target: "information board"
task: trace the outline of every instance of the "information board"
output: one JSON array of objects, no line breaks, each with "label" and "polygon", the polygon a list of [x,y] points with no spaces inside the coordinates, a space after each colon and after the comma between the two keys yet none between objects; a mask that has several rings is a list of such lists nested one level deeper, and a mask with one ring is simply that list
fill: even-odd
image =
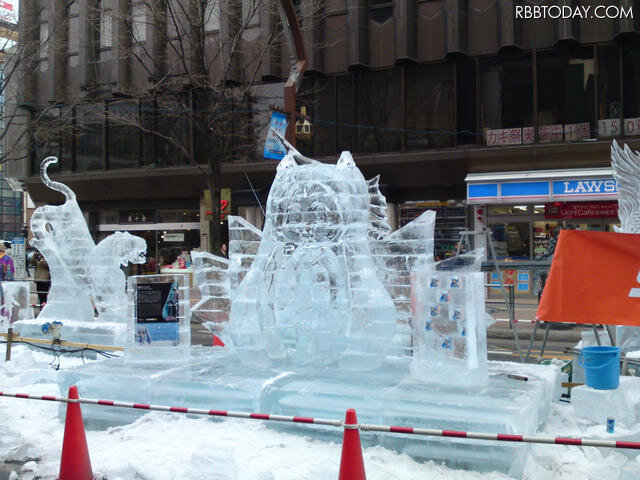
[{"label": "information board", "polygon": [[137,283],[135,287],[135,343],[139,345],[177,345],[180,339],[179,334],[179,290],[176,282],[165,282],[161,283]]},{"label": "information board", "polygon": [[15,270],[14,279],[22,279],[26,278],[27,274],[26,268],[25,247],[25,241],[24,237],[16,237],[11,240],[11,258],[13,259]]}]

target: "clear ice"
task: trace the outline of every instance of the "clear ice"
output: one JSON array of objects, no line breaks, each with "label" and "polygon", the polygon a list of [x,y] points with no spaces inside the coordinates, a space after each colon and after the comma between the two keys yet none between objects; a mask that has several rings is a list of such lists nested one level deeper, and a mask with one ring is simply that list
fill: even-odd
[{"label": "clear ice", "polygon": [[[84,396],[129,401],[340,419],[347,408],[356,408],[360,421],[368,423],[531,435],[546,418],[552,399],[558,395],[558,367],[487,362],[483,277],[479,270],[482,252],[474,252],[437,263],[433,261],[434,212],[428,212],[393,233],[386,222],[386,200],[380,192],[377,177],[367,182],[347,151],[332,165],[310,160],[291,148],[278,167],[267,202],[264,230],[260,231],[239,217],[229,217],[229,259],[193,251],[194,277],[202,295],[191,316],[223,338],[226,348],[191,346],[187,356],[182,355],[185,346],[154,348],[136,325],[132,299],[126,358],[104,361],[60,372],[61,390],[76,383]],[[525,445],[483,443],[465,439],[379,437],[381,444],[421,459],[434,459],[458,467],[485,471],[498,470],[517,476],[521,474],[527,449]],[[86,405],[85,420],[97,426],[131,421],[137,412]],[[340,432],[317,427],[313,435],[336,439]],[[508,371],[529,377],[527,382],[509,379]],[[134,277],[129,290],[130,299],[136,289]]]},{"label": "clear ice", "polygon": [[[621,225],[620,227],[615,227],[616,232],[625,233],[640,234],[640,154],[631,150],[626,143],[622,149],[614,138],[611,148],[611,163],[619,195],[618,204],[619,208],[618,213]],[[616,326],[616,344],[625,352],[640,350],[640,327]]]},{"label": "clear ice", "polygon": [[231,302],[229,332],[238,353],[244,362],[256,365],[282,364],[323,366],[338,362],[341,368],[358,370],[376,368],[385,357],[395,330],[396,317],[393,301],[378,277],[368,243],[370,224],[370,198],[368,185],[349,153],[345,151],[334,166],[302,158],[297,152],[289,152],[280,163],[267,201],[265,224],[259,249]]},{"label": "clear ice", "polygon": [[47,173],[47,168],[58,161],[56,157],[48,157],[41,163],[41,179],[46,186],[64,195],[65,203],[57,206],[45,205],[36,209],[31,218],[31,228],[33,235],[31,245],[40,251],[48,263],[51,280],[51,286],[46,304],[35,320],[18,322],[16,326],[23,336],[37,336],[40,332],[40,325],[46,322],[59,321],[63,323],[63,338],[73,341],[114,344],[123,343],[127,320],[126,278],[120,267],[130,263],[145,263],[146,243],[143,239],[124,232],[117,232],[107,237],[96,245],[91,236],[83,214],[77,203],[75,193],[66,185],[51,180]]}]

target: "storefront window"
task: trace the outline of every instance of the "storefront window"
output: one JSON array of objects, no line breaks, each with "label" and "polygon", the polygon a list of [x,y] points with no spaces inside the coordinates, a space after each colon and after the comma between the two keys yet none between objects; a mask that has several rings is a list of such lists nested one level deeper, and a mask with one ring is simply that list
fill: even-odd
[{"label": "storefront window", "polygon": [[200,222],[200,214],[198,210],[157,210],[157,223],[175,223],[196,222]]},{"label": "storefront window", "polygon": [[406,101],[407,123],[407,149],[411,150],[450,146],[454,145],[455,117],[454,78],[454,65],[447,63],[406,68],[406,87],[407,97]]},{"label": "storefront window", "polygon": [[160,269],[172,268],[179,269],[192,267],[189,253],[194,249],[200,247],[200,239],[199,230],[192,229],[190,230],[169,230],[158,232],[158,264]]},{"label": "storefront window", "polygon": [[519,56],[485,59],[480,62],[480,101],[481,123],[484,128],[485,142],[488,146],[511,145],[533,143],[534,139],[533,130],[534,125],[532,55],[517,55]]},{"label": "storefront window", "polygon": [[495,205],[489,207],[488,212],[489,215],[523,215],[528,214],[529,208],[527,205]]},{"label": "storefront window", "polygon": [[497,258],[509,258],[530,259],[530,223],[528,220],[523,222],[499,222],[489,223],[489,227],[493,234],[493,242]]},{"label": "storefront window", "polygon": [[595,66],[592,46],[577,49],[559,50],[538,54],[538,139],[540,143],[571,141],[577,141],[592,138],[595,131],[594,118],[594,98]]}]

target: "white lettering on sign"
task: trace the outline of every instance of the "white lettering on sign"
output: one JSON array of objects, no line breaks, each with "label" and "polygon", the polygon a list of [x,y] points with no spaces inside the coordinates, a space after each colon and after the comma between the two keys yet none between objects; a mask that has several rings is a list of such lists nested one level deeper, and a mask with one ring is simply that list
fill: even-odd
[{"label": "white lettering on sign", "polygon": [[[633,298],[640,298],[640,288],[631,288],[629,292],[628,297]],[[639,284],[640,282],[640,271],[639,271],[636,279]]]},{"label": "white lettering on sign", "polygon": [[584,194],[589,193],[616,193],[616,188],[615,181],[611,179],[609,180],[594,180],[572,181],[564,181],[564,193],[580,193]]}]

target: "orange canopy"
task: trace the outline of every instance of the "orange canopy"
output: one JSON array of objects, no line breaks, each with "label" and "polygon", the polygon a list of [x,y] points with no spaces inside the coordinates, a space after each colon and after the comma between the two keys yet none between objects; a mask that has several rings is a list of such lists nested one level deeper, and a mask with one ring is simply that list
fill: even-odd
[{"label": "orange canopy", "polygon": [[554,255],[550,271],[537,312],[537,317],[539,321],[640,326],[640,235],[602,232],[562,230],[560,234]]}]

